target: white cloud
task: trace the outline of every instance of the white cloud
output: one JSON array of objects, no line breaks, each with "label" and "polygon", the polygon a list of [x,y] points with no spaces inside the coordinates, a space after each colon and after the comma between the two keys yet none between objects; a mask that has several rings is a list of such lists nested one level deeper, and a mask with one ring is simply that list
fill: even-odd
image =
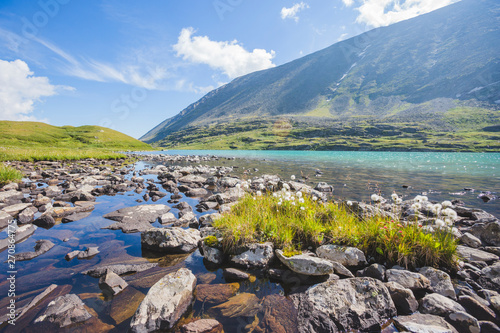
[{"label": "white cloud", "polygon": [[[443,7],[459,1],[461,0],[362,0],[360,5],[357,9],[360,13],[355,22],[364,23],[372,27],[386,26],[397,22],[415,17]],[[353,0],[343,0],[345,4]]]},{"label": "white cloud", "polygon": [[271,62],[276,52],[272,51],[268,52],[263,49],[255,49],[251,52],[246,50],[235,40],[231,42],[225,41],[212,41],[206,36],[193,36],[194,28],[184,28],[180,33],[177,43],[173,47],[179,57],[182,56],[183,59],[194,63],[207,64],[212,68],[222,70],[229,78],[233,78],[259,70],[270,68],[276,66]]},{"label": "white cloud", "polygon": [[[295,20],[295,22],[298,22],[299,18],[297,15],[299,11],[303,10],[304,9],[309,8],[308,4],[304,3],[305,2],[301,2],[296,4],[289,8],[283,7],[281,10],[281,18],[284,19],[290,18]],[[349,0],[347,1],[351,1],[353,0]],[[342,0],[345,1],[347,0]]]},{"label": "white cloud", "polygon": [[349,34],[348,33],[344,33],[336,40],[339,42],[345,40]]},{"label": "white cloud", "polygon": [[354,4],[354,0],[342,0],[345,5],[345,6],[349,7],[353,5]]},{"label": "white cloud", "polygon": [[50,83],[47,77],[37,77],[33,75],[28,66],[24,61],[18,59],[14,61],[8,61],[0,60],[0,119],[5,120],[38,120],[30,114],[33,112],[35,102],[40,101],[42,97],[46,97],[56,95],[59,88],[70,89],[74,88],[55,86]]}]

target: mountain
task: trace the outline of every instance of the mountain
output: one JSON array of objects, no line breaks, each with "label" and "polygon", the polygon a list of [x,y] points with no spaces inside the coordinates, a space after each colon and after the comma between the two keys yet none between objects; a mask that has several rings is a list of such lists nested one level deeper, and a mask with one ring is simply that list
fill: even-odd
[{"label": "mountain", "polygon": [[469,149],[473,147],[488,150],[500,149],[498,132],[500,123],[500,3],[496,0],[464,0],[430,13],[385,27],[372,30],[286,64],[240,77],[214,90],[173,117],[164,121],[140,138],[143,141],[166,147],[291,149],[353,149],[418,148]]},{"label": "mountain", "polygon": [[40,147],[69,148],[73,149],[84,148],[96,148],[140,150],[152,149],[149,145],[122,133],[111,129],[98,126],[82,126],[78,127],[68,126],[59,127],[40,122],[22,121],[0,121],[0,146],[5,147],[33,148]]}]

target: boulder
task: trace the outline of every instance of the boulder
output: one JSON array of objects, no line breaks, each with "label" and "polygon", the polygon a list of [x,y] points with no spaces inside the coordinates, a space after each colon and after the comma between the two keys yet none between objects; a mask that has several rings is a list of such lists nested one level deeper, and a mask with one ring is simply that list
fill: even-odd
[{"label": "boulder", "polygon": [[461,242],[470,247],[475,248],[481,247],[482,243],[480,239],[473,235],[467,232],[460,237]]},{"label": "boulder", "polygon": [[377,279],[381,281],[385,281],[386,277],[385,275],[386,273],[386,267],[383,265],[375,263],[369,266],[362,270],[358,271],[356,275],[359,277],[371,277]]},{"label": "boulder", "polygon": [[151,287],[146,296],[139,306],[132,319],[130,324],[131,332],[147,332],[159,330],[169,330],[174,326],[191,304],[193,299],[193,291],[196,284],[196,278],[190,270],[185,268],[181,268],[177,272],[171,273],[166,275]]},{"label": "boulder", "polygon": [[476,224],[470,229],[470,233],[481,239],[482,241],[488,245],[495,246],[500,246],[500,221],[485,223],[480,223]]},{"label": "boulder", "polygon": [[118,222],[105,228],[115,230],[121,229],[124,232],[129,233],[146,231],[152,226],[149,224],[154,222],[164,214],[170,212],[170,207],[162,204],[150,204],[124,208],[118,210],[104,215],[105,218],[113,220]]},{"label": "boulder", "polygon": [[497,289],[500,289],[500,262],[498,262],[490,266],[488,266],[482,269],[481,272],[483,276],[491,281],[496,285]]},{"label": "boulder", "polygon": [[344,266],[351,267],[357,267],[362,266],[367,264],[366,259],[364,253],[360,250],[354,247],[349,247],[334,245],[322,245],[315,251],[318,257],[326,259],[340,263]]},{"label": "boulder", "polygon": [[17,217],[19,213],[32,206],[32,204],[30,203],[17,203],[19,204],[10,205],[3,208],[2,211],[9,214],[14,217]]},{"label": "boulder", "polygon": [[427,290],[430,286],[430,281],[426,277],[419,273],[416,273],[405,270],[395,269],[390,269],[386,271],[386,277],[388,282],[392,282],[391,281],[399,283],[403,287],[411,289],[413,292],[418,291]]},{"label": "boulder", "polygon": [[222,264],[224,261],[224,256],[223,252],[219,249],[215,247],[208,246],[204,240],[201,244],[201,252],[204,258],[209,262],[213,264],[218,265]]},{"label": "boulder", "polygon": [[99,279],[99,286],[102,291],[106,294],[114,296],[118,294],[128,286],[127,282],[122,279],[119,275],[108,269],[104,275]]},{"label": "boulder", "polygon": [[412,314],[418,310],[419,305],[413,293],[409,288],[405,288],[396,282],[386,282],[385,285],[389,291],[391,297],[394,303],[397,310],[398,315],[408,315]]},{"label": "boulder", "polygon": [[51,214],[46,212],[46,213],[43,214],[33,222],[33,224],[39,227],[46,228],[44,229],[49,229],[55,225],[56,223],[55,219],[53,218]]},{"label": "boulder", "polygon": [[423,314],[418,313],[408,316],[399,316],[394,319],[394,323],[397,329],[401,332],[408,332],[431,333],[458,333],[458,331],[443,318],[435,315],[427,314]]},{"label": "boulder", "polygon": [[241,180],[237,178],[229,177],[223,177],[220,179],[220,183],[219,183],[221,187],[235,187],[236,185],[241,183]]},{"label": "boulder", "polygon": [[450,276],[446,273],[440,270],[430,267],[424,267],[418,271],[423,275],[429,279],[432,290],[437,293],[450,298],[456,301],[456,296],[455,292]]},{"label": "boulder", "polygon": [[317,191],[322,192],[333,192],[334,190],[333,186],[329,185],[325,182],[319,182],[314,189]]},{"label": "boulder", "polygon": [[315,285],[301,292],[290,295],[298,311],[298,326],[300,332],[332,332],[353,330],[370,331],[379,331],[382,324],[396,315],[396,309],[389,292],[381,281],[363,277],[329,281]]},{"label": "boulder", "polygon": [[273,244],[269,242],[264,243],[256,243],[248,244],[240,248],[235,255],[230,255],[230,262],[235,265],[242,267],[249,268],[262,268],[268,266],[270,262],[274,256],[273,248]]},{"label": "boulder", "polygon": [[446,320],[452,325],[456,328],[459,333],[480,333],[481,329],[478,320],[469,314],[464,312],[454,312],[456,313],[451,313],[446,316]]},{"label": "boulder", "polygon": [[181,333],[220,333],[224,332],[223,327],[221,323],[214,319],[198,319],[182,326],[181,327]]},{"label": "boulder", "polygon": [[491,253],[476,249],[464,246],[459,245],[458,247],[457,245],[457,254],[461,257],[466,261],[472,262],[473,261],[479,261],[490,262],[494,261],[499,260],[499,256],[496,255]]},{"label": "boulder", "polygon": [[446,297],[436,293],[426,295],[420,302],[420,306],[419,309],[421,313],[432,314],[444,317],[449,314],[455,312],[466,312],[466,310],[458,303]]},{"label": "boulder", "polygon": [[14,201],[21,200],[24,198],[24,194],[22,192],[14,190],[7,190],[9,191],[0,192],[0,203],[7,203],[11,201]]},{"label": "boulder", "polygon": [[234,187],[225,192],[217,194],[215,197],[216,201],[221,205],[230,203],[235,202],[244,196],[246,192],[242,189],[237,187]]},{"label": "boulder", "polygon": [[176,227],[172,227],[170,228],[151,228],[148,230],[141,233],[141,244],[144,248],[159,252],[172,253],[188,253],[196,249],[201,238],[199,230],[193,229],[184,229]]},{"label": "boulder", "polygon": [[497,320],[497,316],[494,311],[487,306],[482,304],[472,297],[470,296],[464,295],[460,296],[458,302],[465,308],[466,312],[470,314],[479,320],[489,321],[496,322]]},{"label": "boulder", "polygon": [[300,274],[317,276],[320,275],[326,275],[334,273],[334,267],[332,262],[328,260],[320,258],[305,254],[296,255],[289,257],[284,256],[282,250],[276,250],[276,254],[279,260],[292,271]]},{"label": "boulder", "polygon": [[0,230],[4,229],[5,228],[13,221],[13,217],[9,214],[5,212],[0,210]]},{"label": "boulder", "polygon": [[166,213],[161,216],[160,215],[159,222],[162,224],[172,224],[177,222],[177,219],[173,213],[169,212],[167,213]]},{"label": "boulder", "polygon": [[58,297],[48,304],[42,315],[35,319],[35,323],[47,321],[57,324],[61,328],[88,320],[92,317],[85,307],[85,306],[81,299],[76,294],[70,294]]},{"label": "boulder", "polygon": [[33,221],[35,213],[32,209],[32,207],[29,207],[20,212],[17,219],[19,225],[20,224],[25,224],[30,223]]}]

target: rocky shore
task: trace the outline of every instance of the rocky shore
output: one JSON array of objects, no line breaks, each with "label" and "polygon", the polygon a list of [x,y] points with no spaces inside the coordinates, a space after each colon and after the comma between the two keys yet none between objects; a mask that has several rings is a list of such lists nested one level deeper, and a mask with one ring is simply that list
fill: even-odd
[{"label": "rocky shore", "polygon": [[[500,221],[494,216],[480,209],[464,207],[459,200],[442,204],[428,201],[427,197],[407,198],[400,203],[402,222],[417,221],[431,232],[446,225],[459,241],[456,270],[446,270],[441,267],[418,267],[412,270],[382,262],[356,248],[327,244],[290,256],[270,243],[252,243],[239,247],[232,253],[224,253],[218,245],[221,235],[211,224],[222,215],[231,211],[232,206],[248,193],[275,193],[285,188],[324,200],[331,200],[327,194],[335,190],[328,184],[319,182],[314,188],[300,181],[282,179],[276,175],[249,176],[247,181],[235,176],[232,166],[207,166],[206,162],[228,161],[219,157],[149,155],[135,156],[151,166],[140,169],[125,160],[102,161],[11,163],[27,176],[22,182],[5,185],[0,191],[0,228],[6,232],[14,227],[16,245],[34,236],[34,250],[12,254],[15,262],[44,260],[45,256],[56,253],[59,260],[49,259],[62,269],[77,262],[99,258],[95,264],[78,266],[72,273],[88,277],[87,282],[98,287],[102,294],[100,303],[88,302],[95,296],[71,291],[75,286],[48,284],[37,285],[23,294],[13,315],[8,308],[9,298],[1,300],[0,321],[5,332],[15,332],[23,325],[26,331],[69,332],[104,332],[128,329],[132,332],[344,332],[348,331],[470,332],[500,332]],[[152,252],[171,261],[166,270],[160,259],[149,262],[138,257],[124,262],[112,261],[113,249],[106,239],[84,246],[80,242],[73,246],[71,237],[60,240],[36,238],[39,229],[54,231],[68,223],[83,221],[96,214],[101,199],[119,195],[134,196],[135,204],[103,212],[100,216],[108,222],[103,228],[119,233],[140,235],[141,252]],[[343,202],[357,216],[382,215],[395,218],[393,204],[380,197],[373,197],[370,204],[361,202]],[[203,264],[209,272],[222,270],[222,280],[209,279],[184,265],[194,252],[203,256]],[[280,286],[284,292],[257,295],[248,288],[256,279],[270,281]],[[438,220],[433,209],[437,204],[450,211],[448,221]],[[6,261],[10,242],[8,237],[0,240],[0,249]],[[1,293],[8,290],[8,283],[0,283]],[[201,307],[203,316],[192,315]],[[13,319],[18,325],[8,324]]]}]

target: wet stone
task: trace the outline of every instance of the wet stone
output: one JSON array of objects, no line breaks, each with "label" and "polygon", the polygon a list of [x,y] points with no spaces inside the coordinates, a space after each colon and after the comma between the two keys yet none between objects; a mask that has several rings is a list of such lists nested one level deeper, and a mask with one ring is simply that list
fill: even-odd
[{"label": "wet stone", "polygon": [[215,284],[211,285],[207,284],[201,284],[196,287],[195,292],[195,296],[196,300],[205,304],[210,305],[217,305],[228,301],[232,297],[234,296],[239,288],[239,283],[232,283],[230,284]]}]

